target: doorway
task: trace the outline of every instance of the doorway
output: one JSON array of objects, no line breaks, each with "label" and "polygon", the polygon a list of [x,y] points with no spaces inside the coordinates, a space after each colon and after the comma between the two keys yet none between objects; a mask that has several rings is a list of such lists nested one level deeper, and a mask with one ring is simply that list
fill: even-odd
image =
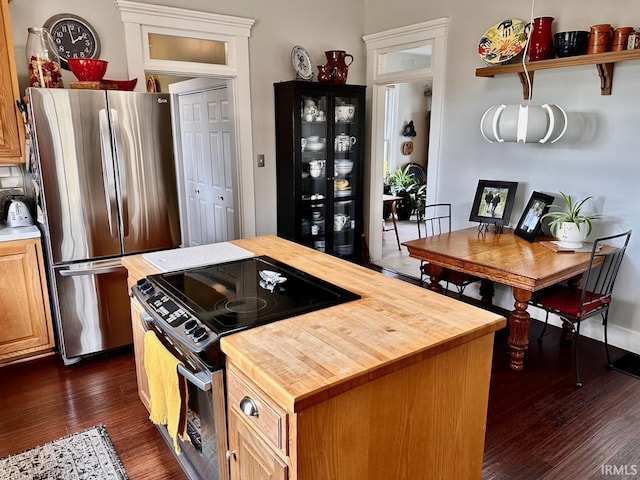
[{"label": "doorway", "polygon": [[232,88],[227,81],[212,79],[193,79],[169,84],[169,91],[172,95],[172,105],[175,145],[175,154],[178,173],[182,236],[184,246],[194,246],[227,241],[238,238],[237,195],[235,188],[237,159],[235,148],[235,131],[234,112],[230,101]]},{"label": "doorway", "polygon": [[[417,186],[425,184],[428,161],[428,149],[431,89],[431,79],[412,82],[393,83],[385,86],[384,137],[384,159],[382,175],[384,182],[385,193],[397,195],[396,187],[388,180],[395,174],[410,165],[408,172],[412,175],[416,185],[410,188],[412,207],[417,207],[416,201],[422,191]],[[419,261],[409,257],[406,249],[398,247],[398,237],[400,242],[414,239],[418,237],[417,221],[420,214],[418,209],[409,210],[409,218],[398,215],[395,225],[390,217],[391,213],[388,208],[383,211],[384,225],[380,232],[382,244],[382,257],[375,263],[386,269],[414,277],[419,277]],[[407,127],[410,122],[413,127],[411,131],[412,136],[408,136]],[[398,207],[398,213],[402,213],[403,209]],[[397,239],[394,231],[397,227]],[[412,148],[406,148],[409,143]]]},{"label": "doorway", "polygon": [[382,237],[380,233],[380,220],[383,216],[383,192],[385,108],[386,85],[432,81],[431,87],[432,91],[428,143],[428,153],[426,197],[427,203],[434,203],[437,199],[438,174],[440,158],[440,143],[445,77],[446,40],[449,18],[442,18],[430,21],[363,36],[367,49],[367,84],[371,103],[370,140],[369,145],[370,165],[366,184],[368,191],[365,200],[365,208],[367,220],[366,228],[371,260],[376,264],[382,257]]},{"label": "doorway", "polygon": [[[124,27],[129,76],[145,79],[147,74],[158,74],[224,81],[228,87],[230,109],[233,113],[233,132],[243,132],[232,139],[236,160],[233,175],[233,213],[235,220],[233,227],[234,235],[237,239],[256,236],[252,125],[248,40],[254,20],[180,8],[119,0],[114,0],[120,12]],[[174,49],[179,43],[187,48],[193,44],[212,48],[192,48],[193,52],[213,53],[213,58],[204,59],[197,55],[184,56],[183,50]],[[173,48],[162,50],[157,43],[161,37]]]}]

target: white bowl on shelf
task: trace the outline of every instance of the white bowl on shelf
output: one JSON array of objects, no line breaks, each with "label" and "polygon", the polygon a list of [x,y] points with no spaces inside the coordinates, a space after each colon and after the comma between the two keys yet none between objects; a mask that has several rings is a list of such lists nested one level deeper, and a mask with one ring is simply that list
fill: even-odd
[{"label": "white bowl on shelf", "polygon": [[335,169],[337,173],[341,175],[345,175],[351,173],[351,172],[353,168],[353,161],[351,160],[340,159],[335,161]]}]

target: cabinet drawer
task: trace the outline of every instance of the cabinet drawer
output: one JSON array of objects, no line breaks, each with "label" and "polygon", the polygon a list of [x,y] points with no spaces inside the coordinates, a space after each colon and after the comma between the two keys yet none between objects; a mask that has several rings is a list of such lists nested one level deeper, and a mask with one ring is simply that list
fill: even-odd
[{"label": "cabinet drawer", "polygon": [[286,411],[280,407],[263,393],[238,371],[228,368],[227,383],[228,404],[229,408],[248,423],[253,426],[256,431],[277,450],[287,456],[287,432],[288,420]]}]

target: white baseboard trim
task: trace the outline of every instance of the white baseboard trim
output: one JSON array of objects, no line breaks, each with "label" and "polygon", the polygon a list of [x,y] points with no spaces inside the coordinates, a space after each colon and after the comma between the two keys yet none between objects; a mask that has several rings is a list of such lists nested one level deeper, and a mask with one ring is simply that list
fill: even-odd
[{"label": "white baseboard trim", "polygon": [[[638,354],[640,354],[640,333],[609,323],[608,328],[608,340],[610,345]],[[580,334],[599,341],[604,342],[604,330],[600,316],[596,316],[591,319],[582,322],[580,329]],[[549,324],[560,327],[562,326],[561,320],[557,317],[550,316],[549,320]]]}]

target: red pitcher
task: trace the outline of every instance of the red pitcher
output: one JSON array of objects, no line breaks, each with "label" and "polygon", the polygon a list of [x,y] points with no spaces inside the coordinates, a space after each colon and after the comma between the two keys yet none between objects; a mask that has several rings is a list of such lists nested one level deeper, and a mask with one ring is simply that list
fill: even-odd
[{"label": "red pitcher", "polygon": [[[332,50],[324,52],[328,61],[326,65],[327,69],[328,70],[333,72],[333,83],[340,84],[346,83],[348,72],[348,67],[353,61],[353,56],[342,50]],[[345,63],[347,58],[350,59],[349,63]]]},{"label": "red pitcher", "polygon": [[539,17],[534,19],[533,24],[531,28],[529,48],[528,52],[529,56],[529,61],[535,61],[548,59],[554,57],[554,44],[552,30],[553,17]]}]

